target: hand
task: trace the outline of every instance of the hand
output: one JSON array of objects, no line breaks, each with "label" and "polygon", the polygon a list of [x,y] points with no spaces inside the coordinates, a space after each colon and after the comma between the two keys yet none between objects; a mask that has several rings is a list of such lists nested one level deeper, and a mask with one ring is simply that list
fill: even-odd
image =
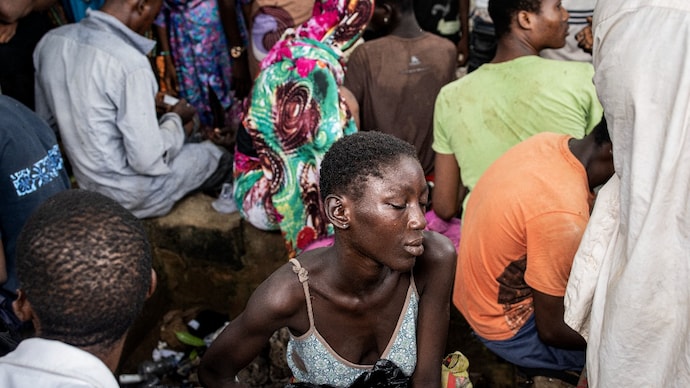
[{"label": "hand", "polygon": [[224,147],[232,152],[234,150],[236,138],[237,131],[229,126],[221,128],[207,128],[205,132],[204,137],[212,142],[217,145]]},{"label": "hand", "polygon": [[164,103],[164,99],[165,93],[161,92],[158,92],[155,97],[155,104],[157,113],[159,116],[165,113],[167,113],[171,111],[172,107],[169,105]]},{"label": "hand", "polygon": [[588,25],[581,30],[581,31],[577,33],[575,37],[578,43],[578,47],[582,48],[586,52],[591,54],[593,46],[592,23],[592,17],[588,17],[587,20]]},{"label": "hand", "polygon": [[180,99],[178,103],[172,107],[171,112],[179,115],[182,120],[183,126],[192,121],[193,117],[197,114],[196,109],[191,105],[184,99]]},{"label": "hand", "polygon": [[17,26],[17,22],[13,22],[15,23],[7,24],[0,24],[0,44],[8,43],[14,36],[16,33]]},{"label": "hand", "polygon": [[191,136],[194,133],[199,130],[200,123],[198,114],[195,113],[192,119],[184,124],[183,127],[184,132],[187,137]]}]

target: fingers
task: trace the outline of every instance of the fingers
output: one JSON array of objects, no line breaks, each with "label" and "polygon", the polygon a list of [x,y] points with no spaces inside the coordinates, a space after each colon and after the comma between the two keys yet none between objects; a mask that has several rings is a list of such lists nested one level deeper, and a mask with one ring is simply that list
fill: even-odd
[{"label": "fingers", "polygon": [[16,32],[17,24],[18,23],[14,23],[10,24],[0,24],[0,44],[8,43],[14,36]]}]

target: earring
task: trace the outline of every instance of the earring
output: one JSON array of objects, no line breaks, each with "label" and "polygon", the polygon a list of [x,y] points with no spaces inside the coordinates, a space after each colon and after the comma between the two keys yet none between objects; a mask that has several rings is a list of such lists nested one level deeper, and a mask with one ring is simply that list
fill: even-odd
[{"label": "earring", "polygon": [[389,22],[389,18],[388,17],[384,17],[383,19],[383,23],[386,24],[390,23]]},{"label": "earring", "polygon": [[349,228],[349,224],[346,223],[342,225],[342,228],[345,229]]}]

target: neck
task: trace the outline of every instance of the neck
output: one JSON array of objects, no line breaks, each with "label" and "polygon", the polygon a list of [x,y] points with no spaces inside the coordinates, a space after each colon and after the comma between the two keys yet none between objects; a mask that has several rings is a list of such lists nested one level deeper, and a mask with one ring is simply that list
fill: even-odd
[{"label": "neck", "polygon": [[372,291],[380,287],[389,276],[391,272],[390,269],[373,260],[363,256],[358,252],[349,247],[338,244],[336,238],[336,243],[332,249],[334,254],[330,255],[330,262],[328,266],[330,275],[329,282],[335,288],[346,294],[357,296],[365,296],[370,295]]},{"label": "neck", "polygon": [[593,191],[595,187],[600,183],[592,182],[590,170],[596,160],[598,147],[591,136],[587,136],[582,139],[571,138],[568,142],[568,147],[577,160],[582,164],[587,174],[588,180],[589,190]]},{"label": "neck", "polygon": [[424,32],[419,25],[414,13],[410,12],[405,12],[407,13],[400,14],[400,18],[398,23],[392,30],[390,34],[395,36],[408,39],[417,37],[422,36]]},{"label": "neck", "polygon": [[508,33],[498,40],[496,54],[491,63],[497,63],[506,62],[521,57],[531,55],[538,55],[540,51],[523,38],[512,33]]},{"label": "neck", "polygon": [[116,369],[119,363],[123,348],[125,336],[122,337],[122,338],[110,346],[108,347],[104,347],[96,345],[95,346],[79,347],[83,350],[92,354],[101,360],[111,371],[115,372]]}]

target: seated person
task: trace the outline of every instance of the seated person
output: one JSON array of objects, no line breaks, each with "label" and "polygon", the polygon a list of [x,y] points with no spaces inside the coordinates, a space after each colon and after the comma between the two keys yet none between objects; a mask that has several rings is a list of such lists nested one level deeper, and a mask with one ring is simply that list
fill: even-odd
[{"label": "seated person", "polygon": [[99,192],[115,200],[140,218],[167,214],[177,201],[193,190],[211,190],[222,187],[223,181],[231,180],[231,155],[209,141],[198,143],[185,142],[199,119],[194,110],[183,99],[158,121],[156,113],[157,82],[147,55],[156,42],[141,35],[150,28],[153,19],[160,9],[162,0],[107,0],[100,11],[89,10],[86,17],[79,22],[52,30],[41,40],[34,53],[37,85],[36,110],[47,122],[56,124],[75,177],[80,188]]},{"label": "seated person", "polygon": [[33,322],[37,337],[23,340],[16,349],[0,359],[0,387],[38,387],[53,386],[118,388],[118,384],[113,375],[119,361],[126,334],[142,308],[145,300],[155,289],[155,274],[152,268],[152,252],[142,223],[116,202],[100,194],[83,190],[67,190],[52,197],[42,204],[27,222],[19,238],[18,257],[19,296],[13,306],[18,317]]},{"label": "seated person", "polygon": [[376,130],[394,135],[414,145],[417,150],[420,161],[429,180],[433,180],[434,153],[431,147],[432,142],[434,101],[441,87],[455,79],[456,51],[451,41],[421,30],[413,11],[413,0],[380,0],[375,3],[375,16],[367,27],[384,32],[384,36],[357,46],[349,57],[344,85],[353,93],[358,103],[360,112],[360,129],[365,130]]},{"label": "seated person", "polygon": [[325,153],[336,140],[357,131],[357,105],[349,91],[343,87],[343,52],[357,40],[369,21],[374,9],[372,0],[318,0],[314,8],[314,16],[274,45],[268,55],[261,63],[261,70],[255,81],[244,123],[246,130],[239,129],[237,139],[238,146],[234,156],[234,197],[243,218],[260,230],[280,230],[284,237],[290,257],[318,245],[332,243],[333,227],[328,223],[319,194],[319,165]]},{"label": "seated person", "polygon": [[540,133],[513,147],[490,166],[478,182],[467,206],[463,221],[453,296],[453,302],[466,319],[480,340],[492,351],[504,359],[522,368],[555,371],[574,371],[572,384],[585,363],[585,340],[564,323],[564,295],[574,256],[588,221],[594,200],[594,188],[606,182],[613,174],[612,146],[605,123],[604,119],[583,140],[557,133]]},{"label": "seated person", "polygon": [[16,242],[22,227],[33,211],[42,203],[55,194],[70,188],[70,183],[55,135],[51,128],[32,111],[13,98],[4,95],[0,95],[0,155],[0,233],[0,332],[9,333],[0,340],[0,356],[13,348],[12,343],[3,340],[10,338],[15,341],[19,339],[20,322],[14,314],[11,305],[15,298],[18,285],[16,274]]},{"label": "seated person", "polygon": [[455,251],[450,241],[437,233],[425,231],[425,210],[428,199],[428,187],[414,148],[404,141],[380,132],[360,132],[338,140],[326,154],[321,166],[320,187],[328,218],[335,228],[335,245],[310,250],[282,266],[260,285],[250,298],[244,311],[229,324],[204,354],[200,367],[200,379],[207,387],[236,386],[235,375],[255,358],[276,330],[286,326],[291,333],[286,357],[296,381],[345,388],[382,359],[390,360],[418,387],[439,387],[441,382],[440,364],[445,348],[449,319],[450,292],[455,264]]},{"label": "seated person", "polygon": [[568,13],[560,5],[560,0],[489,0],[489,9],[498,40],[497,53],[493,60],[466,76],[445,86],[436,100],[434,115],[435,185],[432,202],[434,211],[441,219],[448,220],[460,213],[461,203],[466,204],[465,187],[471,192],[480,177],[489,165],[511,147],[537,133],[551,131],[582,138],[599,122],[603,110],[598,100],[592,79],[594,73],[592,65],[588,63],[544,59],[537,55],[545,48],[558,48],[563,46],[568,32]]}]

